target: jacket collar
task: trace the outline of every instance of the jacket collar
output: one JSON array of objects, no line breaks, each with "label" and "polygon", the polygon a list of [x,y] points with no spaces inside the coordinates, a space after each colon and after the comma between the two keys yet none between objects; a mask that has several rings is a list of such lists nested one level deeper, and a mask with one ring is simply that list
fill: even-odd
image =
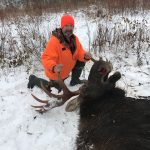
[{"label": "jacket collar", "polygon": [[56,28],[53,32],[52,30],[52,35],[56,37],[60,42],[61,43],[66,47],[70,49],[73,55],[74,51],[75,53],[76,47],[76,38],[74,34],[70,37],[70,42],[68,42],[68,41],[64,35],[61,28]]}]

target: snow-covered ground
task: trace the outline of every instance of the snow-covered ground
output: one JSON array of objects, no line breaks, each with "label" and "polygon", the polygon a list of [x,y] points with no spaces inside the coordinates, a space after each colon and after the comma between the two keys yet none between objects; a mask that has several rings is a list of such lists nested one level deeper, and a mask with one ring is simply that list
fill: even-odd
[{"label": "snow-covered ground", "polygon": [[[77,134],[78,130],[77,129],[79,116],[78,115],[78,111],[67,113],[65,109],[66,104],[60,107],[53,109],[42,115],[34,111],[34,109],[29,105],[38,104],[31,95],[32,92],[38,97],[42,99],[49,99],[46,94],[36,87],[32,90],[27,89],[28,78],[30,73],[34,73],[40,77],[46,78],[43,71],[32,71],[28,74],[23,66],[21,66],[12,71],[7,69],[0,72],[0,150],[61,150],[73,150],[75,147],[75,141]],[[106,51],[100,55],[112,61],[114,67],[114,71],[120,71],[122,75],[122,79],[118,82],[118,86],[126,90],[127,92],[127,96],[133,96],[135,97],[139,95],[146,96],[150,95],[150,65],[144,64],[139,68],[136,63],[136,58],[134,55],[130,54],[128,58],[123,58],[124,54],[120,53],[117,55],[123,56],[121,60],[117,59],[118,56],[110,51],[106,50]],[[84,14],[80,12],[75,15],[76,23],[75,33],[79,36],[79,38],[85,49],[88,49],[88,25],[91,32],[91,39],[95,38],[93,33],[96,29],[96,23],[92,20],[85,21],[88,19],[83,15]],[[87,62],[85,69],[85,74],[83,74],[81,78],[87,78],[90,69],[92,65],[92,62]],[[73,87],[69,87],[70,77],[66,82],[67,86],[72,90],[76,89],[80,86]],[[56,24],[55,21],[51,20],[51,23]],[[53,29],[55,25],[51,25]]]}]

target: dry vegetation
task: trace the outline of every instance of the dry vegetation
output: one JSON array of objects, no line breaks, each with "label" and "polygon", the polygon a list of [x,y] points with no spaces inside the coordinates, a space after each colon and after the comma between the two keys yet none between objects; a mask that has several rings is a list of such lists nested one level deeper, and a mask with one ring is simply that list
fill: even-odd
[{"label": "dry vegetation", "polygon": [[5,0],[9,2],[4,2],[5,6],[6,6],[5,9],[1,8],[0,9],[0,18],[2,19],[7,17],[12,16],[14,17],[19,15],[20,16],[28,14],[29,15],[41,15],[46,12],[58,12],[66,10],[67,11],[75,10],[76,9],[87,8],[91,5],[95,5],[94,4],[98,5],[102,8],[106,8],[111,12],[117,13],[119,12],[134,11],[138,9],[143,10],[149,10],[150,8],[150,1],[148,0],[81,0],[55,0],[40,0],[42,1],[36,0],[27,0],[20,4],[20,8],[18,5],[16,7],[12,1],[13,0]]},{"label": "dry vegetation", "polygon": [[[124,58],[132,58],[133,54],[135,56],[137,61],[137,65],[140,66],[144,64],[150,65],[150,59],[149,55],[150,49],[150,30],[147,23],[147,20],[143,19],[142,21],[136,20],[132,20],[126,17],[122,17],[120,22],[115,22],[113,27],[112,28],[108,28],[108,26],[105,26],[100,23],[98,24],[98,28],[96,32],[95,39],[93,42],[92,47],[94,51],[95,55],[98,56],[103,52],[107,50],[110,51],[111,51],[117,54],[116,56],[118,57],[120,56],[119,60],[123,61]],[[105,22],[111,22],[111,18],[110,16],[106,18],[107,21]]]},{"label": "dry vegetation", "polygon": [[[22,7],[14,6],[13,2],[4,9],[0,9],[1,28],[0,33],[0,64],[1,68],[10,67],[14,67],[22,65],[27,65],[27,69],[31,67],[31,64],[35,63],[35,60],[40,61],[40,56],[50,35],[51,32],[49,28],[46,30],[50,32],[39,32],[46,13],[55,12],[55,13],[66,10],[67,11],[80,9],[85,10],[86,15],[97,20],[100,19],[104,19],[106,22],[111,21],[112,15],[118,13],[124,14],[125,13],[131,12],[135,13],[139,10],[145,10],[150,8],[150,0],[86,0],[80,1],[76,0],[52,1],[49,0],[45,1],[40,1],[36,0],[32,1],[30,0],[25,3]],[[141,51],[143,47],[145,51],[149,51],[150,43],[149,30],[146,24],[146,20],[144,20],[140,23],[135,20],[130,20],[127,18],[122,18],[127,27],[125,28],[120,24],[115,24],[114,28],[108,29],[110,28],[105,27],[98,23],[98,30],[94,41],[90,41],[89,45],[89,49],[97,49],[96,54],[97,54],[107,47],[116,51],[119,49],[125,50],[125,57],[128,57],[129,49],[133,51],[137,56],[137,61],[138,65],[142,65],[142,59],[144,56],[146,61],[147,57]],[[93,14],[88,12],[90,4],[96,4],[96,10]],[[15,24],[17,27],[15,36],[12,32],[12,26]],[[146,47],[142,46],[145,42]],[[92,47],[90,47],[90,43],[92,43]],[[104,7],[106,12],[104,14]],[[147,65],[149,62],[147,60]]]}]

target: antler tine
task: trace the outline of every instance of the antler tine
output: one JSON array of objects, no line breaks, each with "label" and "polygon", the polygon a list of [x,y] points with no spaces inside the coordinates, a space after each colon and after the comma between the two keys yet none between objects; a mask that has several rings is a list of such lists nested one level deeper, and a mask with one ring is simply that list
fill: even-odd
[{"label": "antler tine", "polygon": [[52,107],[52,105],[38,106],[33,106],[31,107],[38,108],[42,108],[37,110],[36,111],[42,114],[46,112],[51,109],[62,106],[64,104],[63,100],[62,102],[58,102],[54,105]]},{"label": "antler tine", "polygon": [[91,58],[91,61],[95,62],[94,63],[98,61],[93,58]]},{"label": "antler tine", "polygon": [[41,100],[35,96],[36,95],[31,94],[35,100],[39,101],[37,102],[46,103],[47,105],[48,101],[49,100]]},{"label": "antler tine", "polygon": [[36,108],[43,108],[45,105],[38,106],[32,105],[31,106],[31,107]]},{"label": "antler tine", "polygon": [[41,109],[39,110],[35,110],[38,112],[42,114],[48,111],[48,110]]},{"label": "antler tine", "polygon": [[76,95],[79,95],[80,90],[74,91],[75,92],[70,91],[66,85],[65,84],[61,77],[60,72],[58,72],[58,79],[60,87],[62,88],[64,93],[63,92],[62,99],[64,102],[68,100],[72,97]]},{"label": "antler tine", "polygon": [[58,81],[60,86],[63,90],[64,93],[69,93],[70,91],[64,83],[64,82],[61,77],[60,72],[58,72]]},{"label": "antler tine", "polygon": [[49,97],[53,97],[59,99],[63,96],[61,95],[57,95],[52,93],[46,89],[41,80],[41,86],[44,91]]},{"label": "antler tine", "polygon": [[31,105],[31,107],[36,108],[42,108],[39,110],[35,110],[38,111],[42,111],[42,110],[44,107],[49,105],[48,102],[48,100],[42,100],[36,97],[35,95],[31,94],[35,100],[41,103],[42,103],[46,104],[44,105],[37,106]]}]

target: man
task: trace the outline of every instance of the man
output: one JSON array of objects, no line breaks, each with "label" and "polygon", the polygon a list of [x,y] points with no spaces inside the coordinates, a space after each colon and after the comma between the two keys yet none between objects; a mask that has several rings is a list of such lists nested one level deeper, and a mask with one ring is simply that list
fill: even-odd
[{"label": "man", "polygon": [[[64,15],[61,19],[61,28],[56,28],[52,33],[52,35],[50,39],[47,44],[46,48],[43,53],[41,57],[41,61],[45,71],[46,76],[50,79],[50,87],[55,87],[60,90],[59,87],[57,80],[58,80],[58,72],[60,72],[62,79],[65,80],[69,75],[72,70],[72,74],[70,84],[72,86],[83,83],[79,78],[80,76],[86,61],[90,60],[92,56],[91,55],[90,53],[85,51],[82,46],[78,38],[78,37],[73,34],[74,26],[74,20],[72,16],[68,15]],[[40,79],[32,75],[29,78],[28,88],[33,88],[35,84],[36,85],[40,87],[39,82]],[[45,85],[47,82],[42,79]]]}]

